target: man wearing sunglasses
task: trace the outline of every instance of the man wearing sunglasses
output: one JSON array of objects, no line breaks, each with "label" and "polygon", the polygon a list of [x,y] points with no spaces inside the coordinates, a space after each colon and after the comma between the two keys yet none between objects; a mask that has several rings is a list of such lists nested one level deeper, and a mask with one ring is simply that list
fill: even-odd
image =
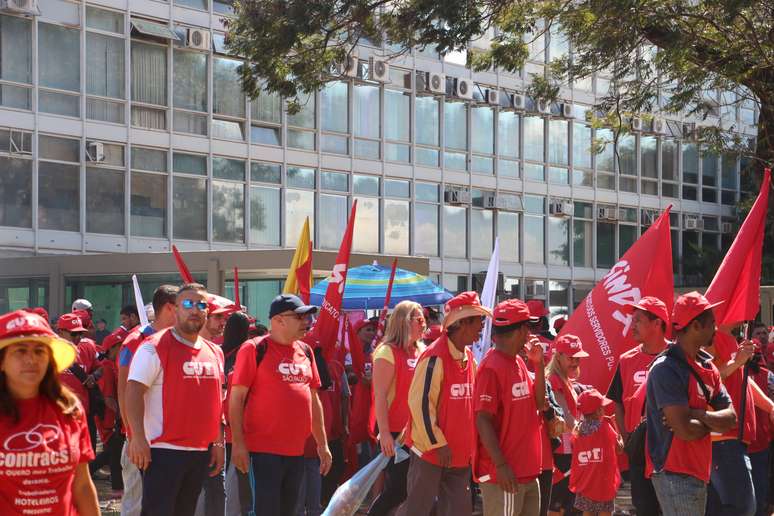
[{"label": "man wearing sunglasses", "polygon": [[208,307],[206,287],[196,283],[182,285],[177,294],[175,308],[176,321],[173,327],[155,333],[141,344],[131,362],[125,395],[126,413],[132,436],[128,449],[129,458],[143,473],[142,514],[147,516],[178,515],[193,515],[198,497],[207,474],[217,476],[224,464],[224,447],[222,417],[223,354],[219,347],[198,335],[206,320]]},{"label": "man wearing sunglasses", "polygon": [[318,393],[321,383],[313,353],[307,344],[301,341],[311,326],[312,316],[318,308],[303,303],[296,295],[282,294],[274,299],[270,307],[269,317],[271,325],[269,334],[246,342],[237,353],[229,404],[229,421],[233,439],[232,459],[236,468],[245,473],[253,468],[255,513],[264,516],[278,516],[296,513],[297,500],[304,474],[304,451],[305,443],[310,434],[314,437],[320,462],[320,474],[326,475],[332,462],[323,421],[322,407]]}]

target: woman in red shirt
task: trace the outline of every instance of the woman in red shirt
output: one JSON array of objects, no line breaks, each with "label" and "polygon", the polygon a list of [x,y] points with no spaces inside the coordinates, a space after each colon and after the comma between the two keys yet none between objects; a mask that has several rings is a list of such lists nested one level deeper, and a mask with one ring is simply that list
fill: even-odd
[{"label": "woman in red shirt", "polygon": [[22,514],[29,511],[64,516],[91,516],[99,514],[97,495],[88,470],[88,462],[94,458],[83,408],[71,391],[61,385],[58,374],[70,366],[75,358],[75,348],[57,336],[41,316],[23,311],[16,311],[0,316],[0,418],[0,498],[0,514]]}]

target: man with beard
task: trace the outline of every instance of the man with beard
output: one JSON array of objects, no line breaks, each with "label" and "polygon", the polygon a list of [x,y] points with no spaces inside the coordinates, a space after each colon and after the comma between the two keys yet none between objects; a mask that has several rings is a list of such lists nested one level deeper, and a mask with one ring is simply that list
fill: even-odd
[{"label": "man with beard", "polygon": [[147,516],[192,515],[206,475],[214,476],[220,474],[224,461],[222,415],[223,354],[219,347],[201,338],[199,333],[207,318],[207,293],[205,287],[195,282],[180,286],[176,299],[176,324],[171,328],[157,332],[140,346],[131,362],[126,390],[126,413],[132,436],[128,449],[130,460],[143,472],[142,514]]}]

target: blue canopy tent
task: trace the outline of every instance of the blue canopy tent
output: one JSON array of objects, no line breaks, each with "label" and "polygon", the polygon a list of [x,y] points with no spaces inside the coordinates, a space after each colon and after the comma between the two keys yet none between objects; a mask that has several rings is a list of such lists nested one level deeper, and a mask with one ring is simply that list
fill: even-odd
[{"label": "blue canopy tent", "polygon": [[[383,308],[391,271],[391,267],[384,267],[376,263],[348,269],[344,293],[343,310],[371,310]],[[429,305],[441,305],[453,297],[450,292],[430,280],[426,277],[411,271],[397,268],[390,301],[390,309],[403,300],[414,301],[424,306]],[[328,280],[326,279],[316,284],[311,290],[310,301],[313,305],[321,306],[328,287]]]}]

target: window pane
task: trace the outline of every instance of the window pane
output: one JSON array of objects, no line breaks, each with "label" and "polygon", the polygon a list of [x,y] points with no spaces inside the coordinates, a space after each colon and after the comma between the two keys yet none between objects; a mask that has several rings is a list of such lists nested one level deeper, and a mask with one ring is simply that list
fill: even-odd
[{"label": "window pane", "polygon": [[467,150],[467,104],[460,102],[445,102],[444,107],[445,147],[454,149]]},{"label": "window pane", "polygon": [[39,44],[39,81],[41,86],[49,87],[78,92],[80,88],[80,31],[76,29],[71,29],[39,22],[38,26]]},{"label": "window pane", "polygon": [[702,185],[705,187],[711,186],[712,187],[717,187],[718,183],[718,158],[717,154],[705,153],[702,158]]},{"label": "window pane", "polygon": [[342,237],[346,227],[348,212],[347,196],[320,194],[319,218],[326,222],[319,225],[319,248],[324,249],[338,250],[340,245]]},{"label": "window pane", "polygon": [[616,225],[612,224],[597,222],[597,268],[609,268],[613,266],[616,258],[615,254],[615,233]]},{"label": "window pane", "polygon": [[204,10],[208,10],[208,5],[207,0],[176,0],[176,5],[180,5],[190,7],[195,9]]},{"label": "window pane", "polygon": [[435,97],[416,97],[415,103],[416,117],[416,142],[419,144],[434,146],[439,146],[439,100]]},{"label": "window pane", "polygon": [[591,128],[583,124],[574,123],[573,126],[573,166],[578,167],[591,168],[591,149],[592,143]]},{"label": "window pane", "polygon": [[348,133],[348,86],[346,82],[334,82],[326,85],[321,91],[320,104],[321,102],[321,123],[323,131],[332,131],[344,133]]},{"label": "window pane", "polygon": [[320,146],[323,152],[327,152],[344,155],[348,154],[349,145],[349,141],[348,137],[328,134],[322,134]]},{"label": "window pane", "polygon": [[174,50],[174,107],[202,112],[207,111],[207,54]]},{"label": "window pane", "polygon": [[175,177],[173,185],[173,219],[174,223],[173,238],[177,239],[200,240],[207,240],[207,180],[201,179]]},{"label": "window pane", "polygon": [[[251,126],[251,142],[255,144],[262,144],[279,146],[281,144],[280,135],[280,129],[273,127],[267,127]],[[299,147],[299,145],[294,145],[289,138],[289,142],[288,145],[292,147]],[[310,133],[305,133],[311,135],[313,143],[314,134]]]},{"label": "window pane", "polygon": [[619,250],[618,254],[620,258],[634,243],[637,239],[637,227],[630,225],[619,225]]},{"label": "window pane", "polygon": [[213,65],[213,113],[241,118],[245,118],[245,96],[241,86],[241,79],[237,69],[243,64],[239,60],[215,57]]},{"label": "window pane", "polygon": [[225,242],[244,242],[244,185],[236,183],[213,182],[212,194],[213,198],[212,220],[213,228],[213,240]]},{"label": "window pane", "polygon": [[309,128],[316,128],[315,117],[315,97],[313,93],[305,97],[301,94],[298,101],[300,105],[300,111],[294,114],[288,114],[287,122],[289,126]]},{"label": "window pane", "polygon": [[86,168],[86,232],[124,235],[124,175],[122,171],[94,168]]},{"label": "window pane", "polygon": [[380,87],[376,86],[358,84],[354,86],[354,125],[355,135],[368,138],[379,138],[380,116]]},{"label": "window pane", "polygon": [[208,135],[208,130],[207,119],[206,115],[197,115],[190,113],[179,111],[174,111],[173,127],[175,131],[203,135]]},{"label": "window pane", "polygon": [[467,257],[466,248],[467,234],[466,211],[465,207],[443,206],[444,213],[443,236],[444,239],[443,252],[444,257],[459,258],[463,258]]},{"label": "window pane", "polygon": [[593,231],[593,222],[576,219],[573,222],[573,236],[574,256],[573,261],[575,266],[580,267],[592,267],[593,239],[592,233]]},{"label": "window pane", "polygon": [[86,36],[86,71],[87,93],[94,95],[121,99],[125,99],[124,80],[124,71],[125,67],[124,54],[124,39],[88,32]]},{"label": "window pane", "polygon": [[529,116],[523,118],[524,146],[524,158],[535,161],[543,162],[544,158],[544,121],[542,118]]},{"label": "window pane", "polygon": [[688,143],[684,143],[682,147],[683,165],[683,182],[694,184],[698,184],[699,162],[698,150],[696,144]]},{"label": "window pane", "polygon": [[132,101],[163,106],[167,106],[167,56],[165,47],[132,41],[132,68],[131,72],[132,88]]},{"label": "window pane", "polygon": [[421,256],[438,256],[438,205],[422,204],[415,204],[414,250],[414,253]]},{"label": "window pane", "polygon": [[722,159],[722,187],[724,188],[736,190],[738,186],[736,167],[737,160],[735,155],[725,154]]},{"label": "window pane", "polygon": [[409,202],[389,199],[384,199],[384,253],[394,254],[409,255]]},{"label": "window pane", "polygon": [[[288,129],[287,138],[287,143],[288,147],[309,150],[315,150],[315,133],[308,131],[299,131]],[[277,142],[279,142],[279,137],[277,134]]]},{"label": "window pane", "polygon": [[39,107],[40,111],[65,116],[80,117],[80,100],[79,96],[67,95],[53,92],[39,91]]},{"label": "window pane", "polygon": [[275,188],[255,187],[251,187],[250,192],[250,216],[251,220],[250,227],[250,234],[251,244],[269,245],[276,246],[280,245],[280,190]]},{"label": "window pane", "polygon": [[245,181],[245,161],[234,159],[229,159],[221,157],[212,157],[213,177],[217,178],[241,181]]},{"label": "window pane", "polygon": [[519,117],[516,113],[508,111],[500,111],[498,114],[498,155],[515,158],[518,158],[519,136]]},{"label": "window pane", "polygon": [[42,229],[48,229],[70,231],[79,231],[80,227],[79,222],[79,194],[80,182],[78,166],[39,162],[39,171],[38,225]]},{"label": "window pane", "polygon": [[314,235],[314,192],[288,189],[285,194],[285,223],[286,239],[291,245],[296,242],[307,217],[309,218],[310,230]]},{"label": "window pane", "polygon": [[410,196],[409,187],[409,182],[401,180],[395,180],[385,179],[384,184],[384,195],[390,197],[394,197],[407,198]]},{"label": "window pane", "polygon": [[374,176],[358,175],[353,175],[353,192],[356,194],[379,196],[379,178]]},{"label": "window pane", "polygon": [[636,166],[636,137],[632,135],[628,135],[620,138],[618,151],[620,158],[620,173],[626,175],[636,175],[637,171]]},{"label": "window pane", "polygon": [[251,181],[255,181],[279,184],[281,183],[281,164],[255,162],[251,162]]},{"label": "window pane", "polygon": [[52,137],[53,136],[39,135],[39,147],[40,157],[46,159],[51,159],[61,161],[80,162],[80,141],[71,139]]},{"label": "window pane", "polygon": [[597,129],[595,137],[596,142],[595,147],[599,147],[600,151],[596,156],[597,169],[611,172],[615,170],[615,155],[614,136],[612,131],[608,129]]},{"label": "window pane", "polygon": [[524,218],[524,262],[544,264],[544,217],[526,216]]},{"label": "window pane", "polygon": [[471,210],[471,234],[473,238],[471,242],[471,257],[479,259],[487,259],[491,257],[493,246],[493,212],[490,210],[477,210]]},{"label": "window pane", "polygon": [[677,179],[677,142],[673,140],[662,140],[661,148],[662,156],[662,179],[664,180],[673,181]]},{"label": "window pane", "polygon": [[548,222],[549,239],[548,240],[548,263],[555,265],[569,265],[569,218],[549,217]]},{"label": "window pane", "polygon": [[410,139],[410,94],[392,90],[385,90],[385,135],[386,139],[391,140],[408,142]]},{"label": "window pane", "polygon": [[391,161],[409,163],[410,161],[410,149],[408,145],[395,144],[389,143],[385,143],[385,161]]},{"label": "window pane", "polygon": [[500,257],[506,260],[515,261],[519,260],[518,240],[519,234],[519,214],[502,211],[499,211],[497,215],[497,235],[499,239],[499,247]]},{"label": "window pane", "polygon": [[439,198],[438,191],[438,185],[434,184],[426,183],[421,183],[417,182],[419,183],[415,183],[415,196],[418,201],[423,201],[438,202]]},{"label": "window pane", "polygon": [[494,154],[494,109],[489,107],[472,107],[472,148],[473,152],[485,154]]},{"label": "window pane", "polygon": [[175,152],[173,155],[173,170],[177,173],[181,173],[203,175],[207,175],[207,157],[205,156],[179,153]]},{"label": "window pane", "polygon": [[167,195],[167,177],[160,175],[132,173],[131,178],[131,234],[135,236],[156,237],[167,237],[167,219],[166,215]]},{"label": "window pane", "polygon": [[27,227],[32,227],[32,212],[31,208],[32,190],[32,160],[10,158],[0,156],[0,205],[0,226]]},{"label": "window pane", "polygon": [[[22,18],[0,15],[0,79],[17,82],[31,84],[32,80],[32,58],[31,21]],[[40,27],[51,27],[42,25]],[[5,104],[5,98],[2,103]]]},{"label": "window pane", "polygon": [[658,178],[657,161],[657,141],[655,137],[647,137],[643,136],[640,141],[641,149],[641,174],[643,177]]},{"label": "window pane", "polygon": [[549,138],[548,161],[555,164],[568,164],[568,123],[563,120],[555,120],[551,119],[549,123]]},{"label": "window pane", "polygon": [[87,5],[86,12],[87,27],[119,34],[124,34],[124,16],[119,13],[100,9]]},{"label": "window pane", "polygon": [[290,187],[296,187],[314,189],[315,187],[315,169],[290,166],[287,169],[287,185]]},{"label": "window pane", "polygon": [[[263,89],[258,97],[251,99],[251,114],[253,121],[260,121],[278,124],[281,123],[281,116],[282,104],[280,95],[276,93],[271,93]],[[311,111],[312,125],[309,127],[314,127],[313,123],[314,109],[312,104]],[[303,106],[302,112],[293,116],[297,118],[303,118]],[[292,121],[289,115],[288,124]],[[298,123],[290,125],[302,125]]]},{"label": "window pane", "polygon": [[380,227],[379,214],[379,201],[377,198],[365,197],[356,197],[358,202],[357,206],[355,228],[353,239],[352,250],[358,252],[379,252],[379,231],[375,229]]}]

